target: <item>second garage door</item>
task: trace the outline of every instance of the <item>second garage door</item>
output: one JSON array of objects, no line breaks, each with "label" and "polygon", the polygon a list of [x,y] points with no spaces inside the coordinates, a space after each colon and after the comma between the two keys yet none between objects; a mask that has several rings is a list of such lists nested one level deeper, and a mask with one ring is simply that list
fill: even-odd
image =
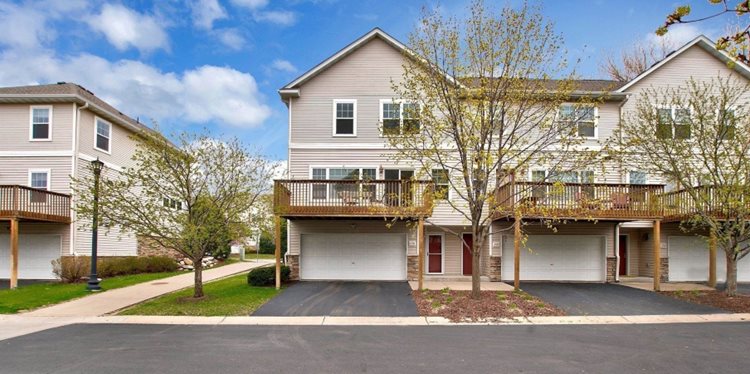
[{"label": "second garage door", "polygon": [[[52,271],[52,261],[59,258],[61,254],[61,235],[19,235],[19,279],[56,279]],[[10,270],[9,258],[10,254],[9,246],[10,242],[9,235],[5,234],[0,234],[0,278],[9,278]]]},{"label": "second garage door", "polygon": [[[668,241],[669,271],[669,281],[708,281],[709,254],[708,246],[705,240],[696,236],[669,236]],[[747,256],[738,262],[737,279],[740,282],[750,282],[750,261]],[[726,280],[726,259],[723,251],[719,248],[717,251],[717,282],[723,282]]]},{"label": "second garage door", "polygon": [[300,266],[300,279],[305,280],[406,280],[406,234],[301,234]]},{"label": "second garage door", "polygon": [[[605,240],[603,236],[583,235],[529,235],[526,246],[521,248],[520,265],[520,279],[530,281],[580,281],[601,282],[605,281]],[[506,236],[503,244],[502,267],[502,280],[514,280],[514,249],[512,236]]]}]

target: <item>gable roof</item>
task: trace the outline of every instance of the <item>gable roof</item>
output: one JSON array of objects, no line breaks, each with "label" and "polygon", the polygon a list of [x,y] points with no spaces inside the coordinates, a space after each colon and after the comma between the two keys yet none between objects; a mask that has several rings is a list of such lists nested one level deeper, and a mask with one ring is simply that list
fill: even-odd
[{"label": "gable roof", "polygon": [[746,78],[750,80],[750,67],[741,62],[736,61],[723,51],[716,49],[715,43],[704,35],[700,35],[680,48],[670,53],[663,59],[655,63],[649,68],[619,88],[616,92],[623,92],[637,83],[667,63],[694,46],[698,46],[702,48],[718,59],[725,63],[733,63],[731,68]]},{"label": "gable roof", "polygon": [[80,104],[90,104],[88,109],[133,131],[148,131],[152,132],[153,130],[136,120],[126,115],[95,95],[90,91],[78,84],[66,82],[59,82],[54,84],[7,87],[0,87],[0,103],[4,102],[9,103],[66,102],[74,102]]}]

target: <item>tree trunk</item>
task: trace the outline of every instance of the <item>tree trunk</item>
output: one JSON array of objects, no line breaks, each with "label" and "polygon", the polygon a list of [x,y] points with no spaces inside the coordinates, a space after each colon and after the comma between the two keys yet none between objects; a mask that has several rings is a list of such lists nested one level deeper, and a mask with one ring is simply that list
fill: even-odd
[{"label": "tree trunk", "polygon": [[194,274],[194,298],[200,298],[204,296],[203,290],[202,277],[202,258],[193,258]]},{"label": "tree trunk", "polygon": [[480,267],[481,245],[480,240],[480,236],[476,229],[472,229],[472,249],[471,247],[472,254],[472,288],[471,297],[476,300],[480,299],[481,291],[481,287],[480,276],[481,272]]},{"label": "tree trunk", "polygon": [[726,284],[725,291],[727,295],[733,297],[737,295],[737,262],[733,253],[732,255],[726,254]]}]

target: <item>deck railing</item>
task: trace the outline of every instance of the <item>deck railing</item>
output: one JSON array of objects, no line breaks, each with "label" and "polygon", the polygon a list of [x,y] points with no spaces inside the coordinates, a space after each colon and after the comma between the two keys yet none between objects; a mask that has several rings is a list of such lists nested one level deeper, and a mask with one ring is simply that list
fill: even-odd
[{"label": "deck railing", "polygon": [[0,218],[14,218],[26,220],[33,220],[55,222],[69,223],[71,219],[71,213],[70,196],[65,194],[16,185],[0,185]]},{"label": "deck railing", "polygon": [[679,221],[687,219],[698,213],[704,213],[718,219],[725,219],[733,216],[737,217],[741,209],[744,215],[750,208],[750,199],[746,198],[750,195],[750,190],[744,190],[745,187],[736,189],[728,188],[724,190],[720,190],[710,186],[695,187],[690,190],[684,189],[673,191],[663,194],[662,199],[664,210],[665,221]]},{"label": "deck railing", "polygon": [[590,183],[591,184],[551,182],[509,182],[497,188],[495,198],[498,216],[512,217],[516,212],[516,208],[524,217],[543,218],[608,219],[635,219],[658,218],[662,216],[659,197],[664,191],[664,185],[645,185]]},{"label": "deck railing", "polygon": [[276,180],[274,188],[274,210],[277,214],[287,217],[299,216],[342,217],[374,216],[401,217],[429,216],[432,211],[434,184],[430,181],[406,180]]}]

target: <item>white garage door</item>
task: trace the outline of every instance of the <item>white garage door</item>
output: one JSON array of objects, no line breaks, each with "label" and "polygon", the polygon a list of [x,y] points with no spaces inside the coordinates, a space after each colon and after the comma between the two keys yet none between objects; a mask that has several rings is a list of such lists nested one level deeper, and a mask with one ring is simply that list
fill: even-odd
[{"label": "white garage door", "polygon": [[300,278],[304,280],[406,280],[406,238],[404,234],[302,234],[301,239],[300,266]]},{"label": "white garage door", "polygon": [[[708,281],[709,255],[707,242],[702,238],[695,236],[668,236],[668,243],[669,269],[669,281]],[[747,256],[738,262],[738,272],[737,277],[739,282],[750,282],[750,261]],[[724,282],[726,279],[726,259],[722,249],[717,249],[717,282]]]},{"label": "white garage door", "polygon": [[[55,277],[52,271],[51,261],[59,258],[61,253],[61,235],[19,235],[19,279],[54,279]],[[0,235],[0,278],[9,278],[10,274],[10,240],[9,235],[5,234]]]},{"label": "white garage door", "polygon": [[[605,240],[603,236],[581,235],[529,235],[526,246],[521,248],[520,265],[520,279],[538,281],[584,281],[601,282],[605,281]],[[514,280],[514,249],[512,236],[506,236],[503,244],[502,267],[501,273],[503,280]]]}]

